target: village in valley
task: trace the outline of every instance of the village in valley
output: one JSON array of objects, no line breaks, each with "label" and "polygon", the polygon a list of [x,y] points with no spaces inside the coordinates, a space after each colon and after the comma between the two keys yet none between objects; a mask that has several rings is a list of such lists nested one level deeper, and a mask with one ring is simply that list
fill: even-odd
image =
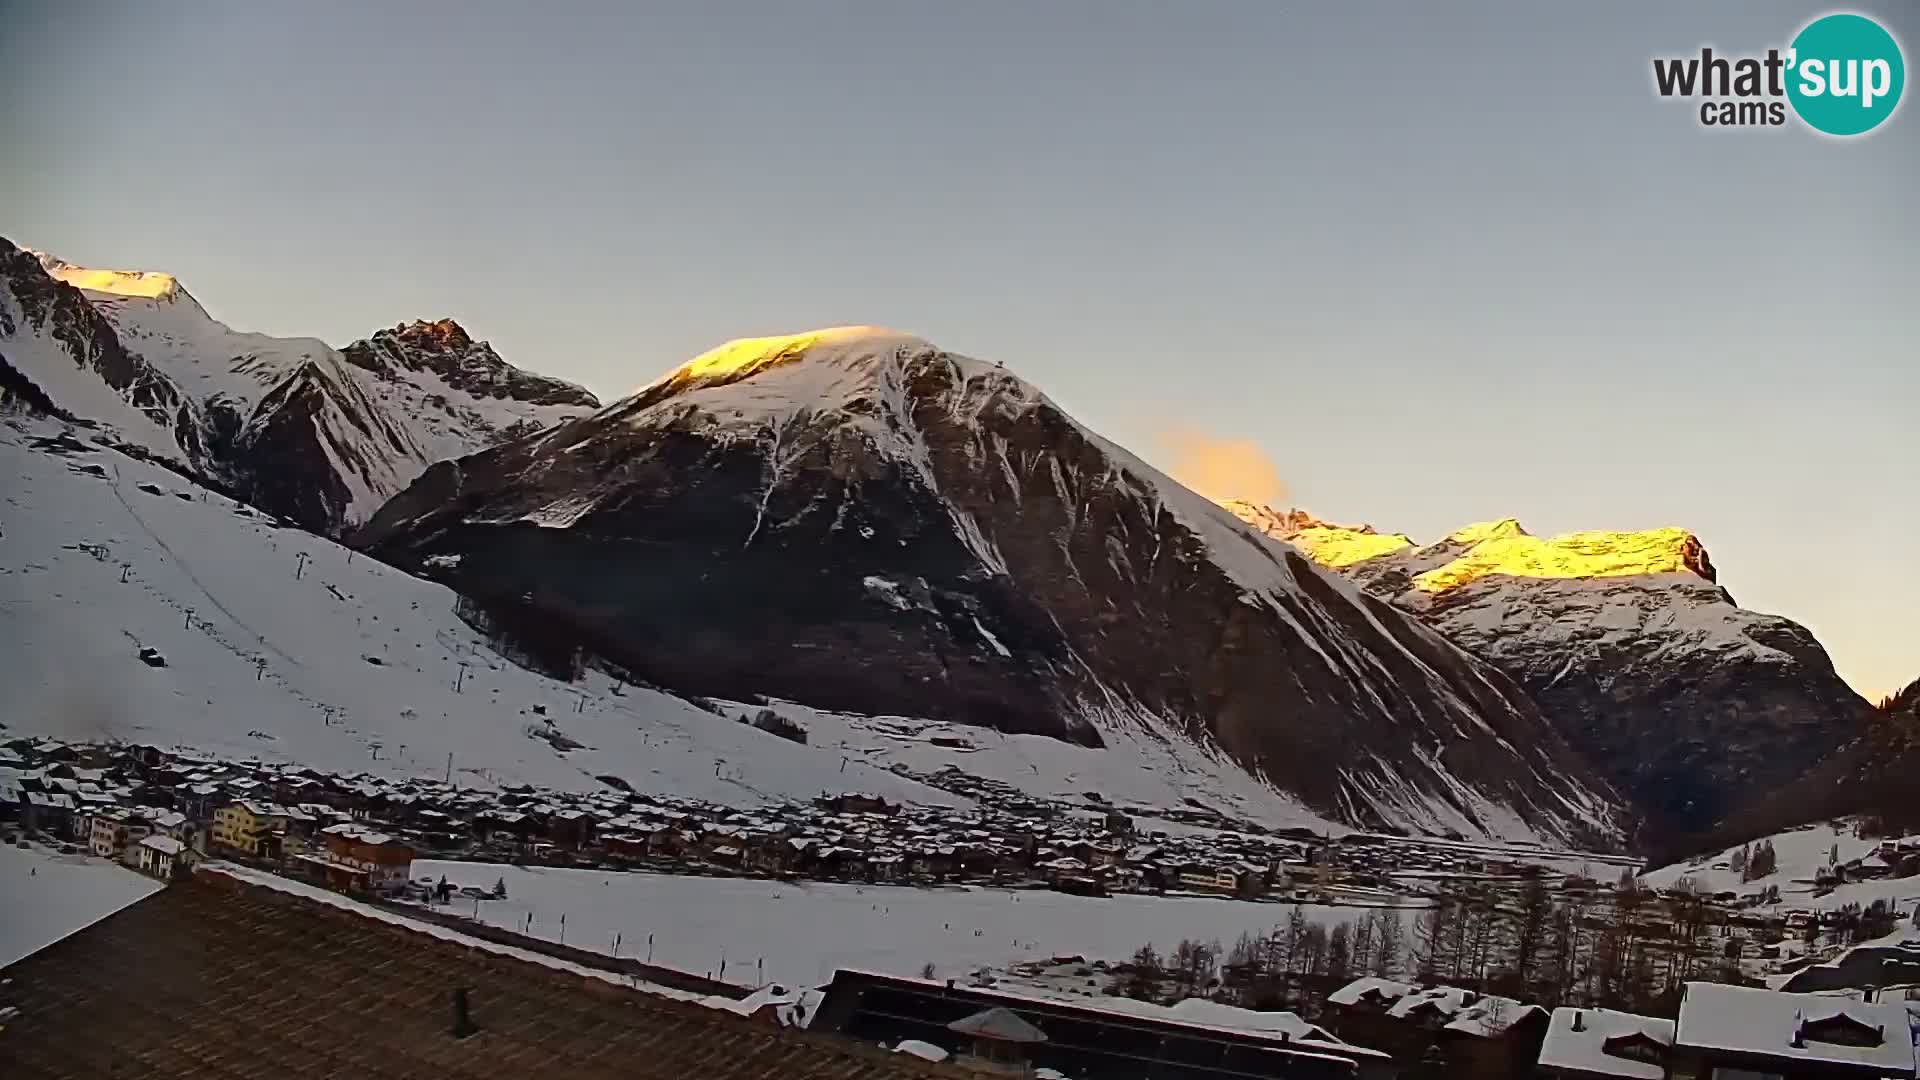
[{"label": "village in valley", "polygon": [[[755,1017],[926,1058],[1096,1080],[1153,1062],[1153,1076],[1701,1076],[1718,1061],[1796,1076],[1806,1061],[1869,1061],[1863,1076],[1914,1076],[1912,1024],[1920,1021],[1920,837],[1883,837],[1864,819],[1801,831],[1649,874],[1632,859],[1412,837],[1264,828],[1191,809],[1132,815],[1089,793],[1084,802],[1043,800],[958,773],[918,779],[966,797],[967,807],[902,804],[859,792],[823,792],[814,801],[740,807],[641,792],[610,776],[592,793],[456,784],[454,775],[400,779],[130,745],[19,738],[0,745],[0,819],[8,845],[60,859],[113,860],[163,883],[226,875],[263,887],[332,895],[389,919],[402,917]],[[656,954],[652,932],[621,938],[626,905],[524,895],[528,889],[586,892],[690,878],[737,890],[770,887],[793,914],[834,895],[879,934],[873,920],[942,919],[940,933],[969,941],[907,969],[832,960],[767,972],[764,957],[680,968]],[[1075,922],[1154,910],[1143,940],[1049,941],[1044,903],[1071,904]],[[1027,917],[991,927],[956,898],[985,896],[1006,908],[1028,899]],[[1018,927],[1003,962],[979,963],[1008,925]]]}]

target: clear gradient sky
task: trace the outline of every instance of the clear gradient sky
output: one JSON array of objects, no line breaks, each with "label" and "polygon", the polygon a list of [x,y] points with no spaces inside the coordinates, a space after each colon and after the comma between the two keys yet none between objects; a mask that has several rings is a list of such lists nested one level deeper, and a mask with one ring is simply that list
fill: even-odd
[{"label": "clear gradient sky", "polygon": [[[1616,3],[967,2],[409,3],[0,3],[0,234],[80,263],[173,271],[218,316],[238,327],[345,342],[407,319],[452,315],[514,362],[617,395],[725,338],[843,323],[883,323],[1010,366],[1094,427],[1166,465],[1171,431],[1253,441],[1275,461],[1296,502],[1326,517],[1434,538],[1468,521],[1516,515],[1535,533],[1682,524],[1701,535],[1737,601],[1804,621],[1863,692],[1884,694],[1920,672],[1920,103],[1861,141],[1825,141],[1802,129],[1704,131],[1690,106],[1653,97],[1651,57],[1781,45],[1824,5]],[[1920,7],[1865,3],[1905,44],[1909,68],[1920,62]]]}]

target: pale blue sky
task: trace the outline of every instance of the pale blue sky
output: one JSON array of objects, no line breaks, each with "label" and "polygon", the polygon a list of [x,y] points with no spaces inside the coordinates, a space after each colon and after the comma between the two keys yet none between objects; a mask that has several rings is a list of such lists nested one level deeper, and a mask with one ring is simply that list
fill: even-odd
[{"label": "pale blue sky", "polygon": [[[1862,690],[1881,693],[1920,674],[1920,210],[1920,116],[1909,101],[1882,132],[1844,144],[1789,130],[1703,131],[1690,106],[1652,96],[1650,57],[1780,45],[1823,5],[1244,3],[1007,2],[560,4],[0,2],[0,234],[83,263],[169,270],[234,326],[343,342],[409,318],[454,316],[513,361],[617,395],[724,338],[850,322],[888,324],[1018,370],[1089,424],[1165,464],[1164,432],[1181,427],[1259,443],[1308,509],[1431,539],[1471,520],[1516,515],[1535,532],[1682,524],[1700,533],[1737,600],[1808,623]],[[1920,16],[1910,4],[1857,7],[1882,19],[1915,52]]]}]

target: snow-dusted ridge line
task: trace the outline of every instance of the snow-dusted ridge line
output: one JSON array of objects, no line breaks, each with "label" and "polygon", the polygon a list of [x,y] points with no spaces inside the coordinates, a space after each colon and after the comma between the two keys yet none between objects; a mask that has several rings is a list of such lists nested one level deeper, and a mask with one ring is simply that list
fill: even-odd
[{"label": "snow-dusted ridge line", "polygon": [[[587,413],[598,403],[578,386],[518,370],[449,321],[403,325],[337,349],[320,340],[239,332],[213,318],[170,274],[81,268],[47,254],[19,248],[0,284],[0,331],[13,361],[66,411],[106,424],[122,438],[271,502],[278,472],[298,446],[318,460],[321,486],[338,488],[307,496],[296,515],[304,525],[338,535],[363,521],[431,464]],[[137,386],[113,389],[50,327],[22,325],[18,289],[40,294],[69,285],[111,328],[120,345],[149,375],[166,407],[135,408]],[[45,338],[20,346],[12,339]]]}]

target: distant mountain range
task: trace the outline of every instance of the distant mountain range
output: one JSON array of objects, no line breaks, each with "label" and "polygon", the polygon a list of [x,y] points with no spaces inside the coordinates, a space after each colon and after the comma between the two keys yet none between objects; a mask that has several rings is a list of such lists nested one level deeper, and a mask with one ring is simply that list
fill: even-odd
[{"label": "distant mountain range", "polygon": [[452,458],[596,409],[595,397],[575,385],[518,370],[451,321],[406,324],[337,349],[317,340],[237,332],[212,318],[180,283],[167,274],[80,268],[0,239],[0,328],[9,364],[69,412],[112,426],[123,440],[199,471],[248,502],[322,534],[335,535],[360,523],[434,461]]},{"label": "distant mountain range", "polygon": [[1103,746],[1115,733],[1146,732],[1226,755],[1320,814],[1356,824],[1472,834],[1600,839],[1617,829],[1617,797],[1590,777],[1509,681],[1418,623],[1260,535],[1077,422],[1035,388],[997,366],[951,353],[910,335],[859,327],[728,343],[593,415],[433,468],[381,510],[357,539],[382,559],[435,576],[550,640],[565,635],[647,679],[691,693],[758,693],[856,713],[900,713]]},{"label": "distant mountain range", "polygon": [[518,369],[449,320],[408,323],[344,346],[231,331],[166,274],[87,269],[0,240],[0,389],[307,529],[351,542],[395,565],[451,585],[530,656],[591,652],[636,678],[689,695],[789,700],[852,714],[908,716],[1097,748],[1157,745],[1243,772],[1314,817],[1363,827],[1586,844],[1613,844],[1643,820],[1651,836],[1691,835],[1823,767],[1860,736],[1871,709],[1838,679],[1817,641],[1790,620],[1740,609],[1720,586],[1703,545],[1683,529],[1534,538],[1512,520],[1473,525],[1433,544],[1268,507],[1207,502],[1078,422],[1014,374],[903,334],[863,326],[728,343],[606,407],[580,387]]},{"label": "distant mountain range", "polygon": [[1532,536],[1513,518],[1470,525],[1431,545],[1372,529],[1327,524],[1304,513],[1229,503],[1246,522],[1295,545],[1372,593],[1421,618],[1468,651],[1495,664],[1527,690],[1557,731],[1643,812],[1657,835],[1692,831],[1735,812],[1812,770],[1862,730],[1871,707],[1836,674],[1827,653],[1806,629],[1790,620],[1741,608],[1721,585],[1703,544],[1685,529],[1577,533],[1547,538]]}]

